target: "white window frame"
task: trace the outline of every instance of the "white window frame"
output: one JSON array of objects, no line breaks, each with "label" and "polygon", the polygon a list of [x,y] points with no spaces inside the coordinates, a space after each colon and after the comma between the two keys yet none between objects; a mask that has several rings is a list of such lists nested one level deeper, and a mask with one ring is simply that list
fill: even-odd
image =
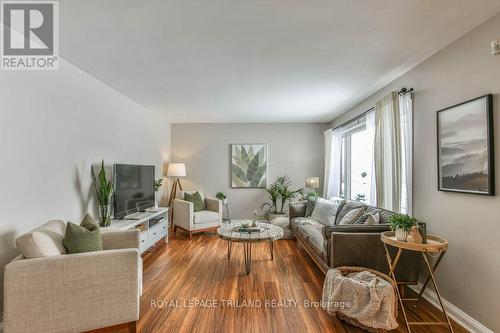
[{"label": "white window frame", "polygon": [[[351,200],[355,200],[351,196],[351,138],[353,134],[366,130],[366,117],[361,117],[361,118],[354,120],[343,127],[342,138],[342,142],[341,167],[341,196],[346,199]],[[343,155],[344,159],[342,159]]]}]

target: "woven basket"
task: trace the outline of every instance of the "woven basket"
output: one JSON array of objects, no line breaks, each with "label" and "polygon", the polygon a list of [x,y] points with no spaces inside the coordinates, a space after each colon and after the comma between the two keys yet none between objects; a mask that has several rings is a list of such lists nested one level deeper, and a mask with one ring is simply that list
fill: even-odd
[{"label": "woven basket", "polygon": [[[343,266],[341,267],[336,267],[335,269],[339,270],[343,276],[345,276],[351,273],[355,273],[365,271],[367,271],[387,281],[393,286],[395,295],[397,294],[396,286],[392,279],[387,275],[371,269],[360,267]],[[371,332],[380,333],[384,333],[388,330],[377,328],[368,327],[360,323],[355,319],[348,317],[338,311],[336,314],[338,318],[352,325],[360,328],[367,331]],[[397,320],[398,314],[398,301],[396,295],[394,298],[393,310],[394,308],[394,316]]]}]

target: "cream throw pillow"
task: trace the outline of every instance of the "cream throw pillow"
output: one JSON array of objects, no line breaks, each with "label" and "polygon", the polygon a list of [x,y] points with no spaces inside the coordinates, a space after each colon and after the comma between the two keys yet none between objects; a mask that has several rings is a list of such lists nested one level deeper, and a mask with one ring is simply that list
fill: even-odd
[{"label": "cream throw pillow", "polygon": [[378,212],[375,214],[368,214],[365,223],[364,221],[364,225],[376,225],[380,224],[380,215]]},{"label": "cream throw pillow", "polygon": [[353,224],[356,221],[363,215],[364,211],[364,207],[360,207],[360,208],[353,209],[346,214],[341,220],[339,223],[339,225]]},{"label": "cream throw pillow", "polygon": [[337,198],[328,200],[321,198],[317,198],[315,206],[311,215],[311,218],[325,225],[334,225],[335,220],[338,209],[344,200],[340,198]]},{"label": "cream throw pillow", "polygon": [[65,233],[66,225],[63,221],[55,220],[47,223],[27,233],[22,235],[16,239],[16,245],[26,259],[33,258],[55,256],[68,253],[63,245],[63,240]]}]

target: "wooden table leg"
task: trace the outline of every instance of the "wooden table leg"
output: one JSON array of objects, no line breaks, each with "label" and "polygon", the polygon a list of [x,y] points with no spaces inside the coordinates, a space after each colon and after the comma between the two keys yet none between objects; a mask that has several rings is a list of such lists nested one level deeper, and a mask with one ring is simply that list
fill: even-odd
[{"label": "wooden table leg", "polygon": [[229,260],[231,256],[231,251],[232,247],[231,242],[229,239],[227,242],[227,259]]},{"label": "wooden table leg", "polygon": [[246,274],[250,274],[251,268],[251,262],[252,254],[251,256],[252,250],[252,242],[245,242],[243,243],[244,247],[244,258]]},{"label": "wooden table leg", "polygon": [[[446,319],[449,328],[452,333],[454,333],[451,323],[445,308],[442,301],[441,295],[438,288],[434,275],[434,270],[431,266],[428,257],[429,253],[427,252],[422,252],[422,256],[429,272],[429,275],[433,284],[436,293],[443,313]],[[441,256],[438,260],[441,258],[445,251],[441,252]]]},{"label": "wooden table leg", "polygon": [[402,248],[398,248],[398,252],[393,262],[390,253],[386,244],[384,242],[384,246],[386,253],[386,257],[388,262],[389,268],[389,272],[396,287],[397,298],[398,298],[403,314],[405,324],[408,331],[408,333],[412,333],[410,327],[404,306],[401,294],[400,293],[397,280],[395,276],[395,270],[402,252]]},{"label": "wooden table leg", "polygon": [[[429,274],[421,289],[419,293],[418,298],[419,299],[422,297],[425,290],[427,286],[429,281],[430,281],[431,277]],[[434,274],[436,270],[444,255],[446,251],[442,251],[432,269],[432,271]]]}]

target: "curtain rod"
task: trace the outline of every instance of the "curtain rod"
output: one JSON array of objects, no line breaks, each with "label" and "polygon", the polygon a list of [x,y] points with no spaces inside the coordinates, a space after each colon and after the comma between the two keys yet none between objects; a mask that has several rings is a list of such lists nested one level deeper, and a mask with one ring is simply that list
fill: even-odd
[{"label": "curtain rod", "polygon": [[[355,117],[350,119],[335,127],[330,129],[334,130],[338,128],[342,127],[353,121],[355,121],[359,119],[375,109],[375,107],[371,107],[371,108],[367,110]],[[414,89],[413,88],[409,88],[403,87],[398,92],[397,91],[398,95],[403,95],[409,93],[413,93],[414,91]]]},{"label": "curtain rod", "polygon": [[408,93],[412,93],[415,91],[413,90],[415,89],[411,88],[408,89],[404,87],[402,88],[398,91],[398,95],[406,94]]},{"label": "curtain rod", "polygon": [[330,128],[333,130],[337,129],[338,128],[342,127],[353,121],[355,121],[361,118],[367,114],[375,109],[375,107],[371,107],[371,108],[358,115],[357,116],[346,121],[339,125],[334,128]]}]

